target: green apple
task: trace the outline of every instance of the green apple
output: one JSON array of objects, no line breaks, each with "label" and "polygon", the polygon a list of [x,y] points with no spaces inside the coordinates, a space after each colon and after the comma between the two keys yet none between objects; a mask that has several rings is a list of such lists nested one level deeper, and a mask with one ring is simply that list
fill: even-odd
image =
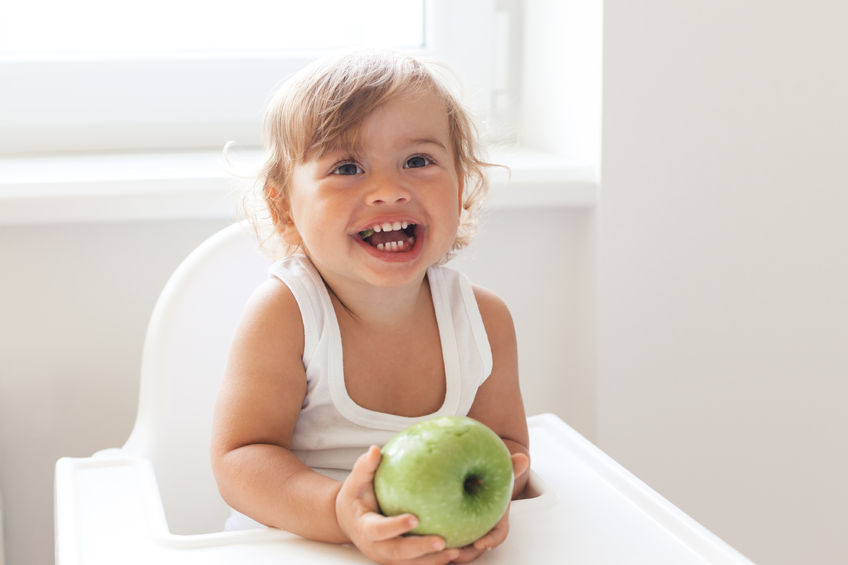
[{"label": "green apple", "polygon": [[381,512],[387,517],[410,512],[418,518],[419,523],[411,534],[435,534],[443,537],[447,547],[462,547],[485,535],[502,517],[511,499],[514,478],[510,453],[501,438],[485,425],[468,417],[442,416],[417,423],[398,433],[382,449],[382,459],[374,477],[375,492]]}]

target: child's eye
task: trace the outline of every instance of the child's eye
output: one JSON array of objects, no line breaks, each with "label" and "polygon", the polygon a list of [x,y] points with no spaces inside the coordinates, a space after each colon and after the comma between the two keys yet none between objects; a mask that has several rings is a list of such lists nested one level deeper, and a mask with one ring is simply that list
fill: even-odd
[{"label": "child's eye", "polygon": [[332,170],[333,174],[342,175],[352,175],[361,174],[364,172],[356,163],[352,162],[346,162],[338,165]]},{"label": "child's eye", "polygon": [[405,163],[404,168],[417,168],[424,167],[432,163],[432,159],[424,155],[416,155],[409,158]]}]

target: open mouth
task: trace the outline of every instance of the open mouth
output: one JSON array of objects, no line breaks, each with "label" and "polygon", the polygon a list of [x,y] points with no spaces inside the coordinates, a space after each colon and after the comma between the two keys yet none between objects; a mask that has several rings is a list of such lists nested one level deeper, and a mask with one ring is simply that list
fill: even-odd
[{"label": "open mouth", "polygon": [[358,233],[359,237],[365,242],[375,248],[379,251],[393,253],[407,251],[411,250],[414,246],[416,239],[415,235],[417,224],[395,221],[397,222],[387,222],[380,224],[376,224]]}]

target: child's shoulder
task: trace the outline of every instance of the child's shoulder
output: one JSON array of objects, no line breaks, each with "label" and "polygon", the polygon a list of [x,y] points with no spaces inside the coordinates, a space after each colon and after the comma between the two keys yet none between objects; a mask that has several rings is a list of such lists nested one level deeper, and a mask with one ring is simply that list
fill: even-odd
[{"label": "child's shoulder", "polygon": [[458,285],[462,288],[464,293],[470,288],[484,322],[491,320],[512,324],[511,314],[505,302],[493,291],[471,281],[463,272],[444,265],[439,265],[431,268],[430,273],[440,273],[440,279],[450,285]]},{"label": "child's shoulder", "polygon": [[506,304],[495,292],[481,286],[472,283],[472,287],[490,346],[495,366],[505,365],[510,366],[514,365],[517,353],[517,342],[513,319],[509,309]]},{"label": "child's shoulder", "polygon": [[308,257],[304,255],[295,254],[280,258],[273,262],[269,267],[269,274],[283,281],[299,278],[316,278],[320,280],[321,277],[317,270]]},{"label": "child's shoulder", "polygon": [[255,289],[244,308],[241,326],[241,331],[247,331],[259,340],[274,342],[281,338],[303,342],[303,326],[299,307],[294,295],[289,287],[276,277],[269,277]]},{"label": "child's shoulder", "polygon": [[253,292],[248,302],[248,307],[257,307],[261,309],[268,309],[275,310],[286,309],[297,306],[294,294],[288,285],[282,280],[276,277],[268,277]]},{"label": "child's shoulder", "polygon": [[512,317],[509,309],[505,302],[495,293],[489,289],[479,285],[472,283],[471,286],[487,331],[490,332],[490,326],[501,325],[507,325],[511,328],[513,324]]}]

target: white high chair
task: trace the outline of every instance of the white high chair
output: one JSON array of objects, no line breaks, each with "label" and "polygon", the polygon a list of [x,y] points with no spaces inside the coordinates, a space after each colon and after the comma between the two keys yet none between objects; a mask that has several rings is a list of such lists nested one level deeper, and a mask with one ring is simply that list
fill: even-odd
[{"label": "white high chair", "polygon": [[[180,265],[162,292],[152,315],[144,345],[139,406],[134,429],[123,447],[101,451],[88,458],[63,458],[57,461],[55,479],[55,552],[57,565],[144,564],[165,565],[243,563],[256,565],[368,563],[355,548],[312,542],[278,530],[266,529],[221,532],[228,509],[220,498],[210,468],[208,452],[211,415],[232,332],[247,297],[266,276],[267,261],[258,250],[251,230],[244,224],[234,224],[208,239]],[[689,564],[750,563],[747,559],[676,508],[552,414],[529,417],[532,462],[531,487],[536,497],[512,503],[509,537],[504,544],[477,559],[479,564]]]}]

